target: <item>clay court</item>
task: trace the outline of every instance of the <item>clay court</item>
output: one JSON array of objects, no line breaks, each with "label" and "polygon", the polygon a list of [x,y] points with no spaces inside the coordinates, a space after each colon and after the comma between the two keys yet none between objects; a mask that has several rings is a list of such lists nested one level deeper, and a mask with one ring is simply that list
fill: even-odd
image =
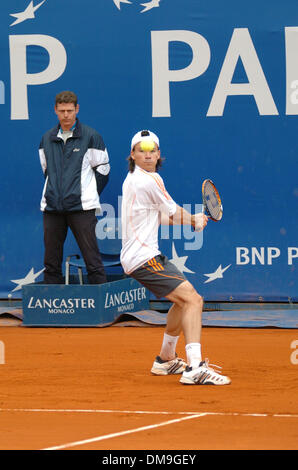
[{"label": "clay court", "polygon": [[[4,346],[5,362],[0,365],[1,388],[0,395],[1,437],[0,446],[2,450],[30,449],[117,450],[214,450],[218,449],[243,450],[272,449],[291,450],[298,449],[298,369],[293,342],[298,340],[297,330],[269,328],[203,328],[203,357],[208,357],[211,363],[223,366],[223,373],[232,377],[232,385],[222,387],[180,385],[178,376],[157,377],[150,374],[151,363],[159,350],[164,327],[160,326],[135,327],[116,325],[108,328],[33,328],[4,326],[0,328],[0,340]],[[179,355],[184,355],[184,344],[182,339],[177,348]]]}]

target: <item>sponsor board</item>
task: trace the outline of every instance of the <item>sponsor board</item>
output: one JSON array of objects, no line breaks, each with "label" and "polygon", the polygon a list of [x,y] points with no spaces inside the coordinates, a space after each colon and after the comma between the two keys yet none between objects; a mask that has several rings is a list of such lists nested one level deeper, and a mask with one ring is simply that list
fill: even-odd
[{"label": "sponsor board", "polygon": [[100,285],[56,285],[36,284],[23,286],[23,324],[27,326],[90,326],[107,325],[113,323],[119,315],[126,313],[131,313],[149,309],[149,291],[139,283],[133,279],[128,278],[122,280],[111,282]]}]

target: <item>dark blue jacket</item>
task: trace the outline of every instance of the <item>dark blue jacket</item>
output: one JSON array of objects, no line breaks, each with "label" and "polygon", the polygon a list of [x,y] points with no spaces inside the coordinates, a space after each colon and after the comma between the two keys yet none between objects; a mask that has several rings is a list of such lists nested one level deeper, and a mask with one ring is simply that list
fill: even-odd
[{"label": "dark blue jacket", "polygon": [[59,138],[60,127],[59,125],[46,132],[42,138],[39,149],[40,162],[45,176],[45,182],[41,202],[41,211],[56,211],[60,212],[96,209],[100,209],[100,205],[99,196],[108,181],[110,169],[108,153],[103,140],[99,133],[90,127],[83,124],[77,119],[75,128],[72,136],[67,139],[65,144],[61,136]]}]

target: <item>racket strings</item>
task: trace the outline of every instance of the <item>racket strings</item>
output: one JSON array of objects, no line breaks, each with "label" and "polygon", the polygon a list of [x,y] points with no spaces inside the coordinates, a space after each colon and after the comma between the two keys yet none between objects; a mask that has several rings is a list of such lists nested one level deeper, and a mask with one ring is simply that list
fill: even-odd
[{"label": "racket strings", "polygon": [[213,186],[208,182],[205,185],[204,189],[204,193],[206,208],[212,218],[217,219],[221,218],[222,209],[221,202]]}]

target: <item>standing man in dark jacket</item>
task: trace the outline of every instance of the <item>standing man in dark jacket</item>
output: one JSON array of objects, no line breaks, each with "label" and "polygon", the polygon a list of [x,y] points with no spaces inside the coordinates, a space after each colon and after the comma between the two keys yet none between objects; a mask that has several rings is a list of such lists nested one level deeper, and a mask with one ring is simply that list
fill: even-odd
[{"label": "standing man in dark jacket", "polygon": [[89,284],[100,284],[106,282],[106,277],[99,250],[95,232],[97,221],[95,214],[96,209],[100,209],[99,196],[108,181],[110,169],[108,153],[103,140],[97,131],[81,123],[77,118],[79,107],[76,95],[72,92],[66,91],[57,94],[55,104],[55,112],[58,116],[59,124],[44,134],[41,141],[39,151],[40,161],[45,178],[45,182],[40,206],[43,213],[45,250],[44,257],[44,282],[48,284],[59,284],[63,283],[62,269],[63,249],[69,226],[73,233],[80,249],[86,265]]}]

